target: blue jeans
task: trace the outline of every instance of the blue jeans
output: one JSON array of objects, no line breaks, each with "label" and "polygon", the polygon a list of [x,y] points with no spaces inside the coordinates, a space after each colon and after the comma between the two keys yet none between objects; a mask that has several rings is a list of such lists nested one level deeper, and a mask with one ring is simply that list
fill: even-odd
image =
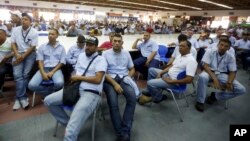
[{"label": "blue jeans", "polygon": [[[13,73],[16,84],[16,99],[22,100],[20,99],[26,99],[27,97],[26,90],[28,83],[29,78],[29,74],[33,66],[36,59],[36,53],[34,52],[32,53],[20,63],[16,65],[13,66]],[[13,61],[15,61],[15,58],[13,58]]]},{"label": "blue jeans", "polygon": [[[39,69],[30,81],[28,85],[28,87],[30,90],[35,92],[44,96],[48,96],[47,95],[52,93],[62,88],[64,84],[64,78],[61,70],[58,70],[53,74],[52,79],[54,83],[54,85],[48,86],[44,86],[40,85],[43,80],[40,70]],[[44,68],[45,72],[49,72],[50,71],[54,69],[52,68]]]},{"label": "blue jeans", "polygon": [[121,117],[119,109],[118,100],[118,95],[115,90],[113,86],[109,83],[105,82],[104,85],[104,91],[107,97],[107,101],[108,103],[111,116],[112,123],[113,125],[117,136],[129,136],[130,138],[130,131],[131,131],[134,114],[136,103],[136,97],[134,89],[129,85],[123,82],[122,78],[118,78],[120,77],[118,75],[114,80],[121,86],[123,90],[123,94],[126,99],[126,106],[123,114],[123,118]]},{"label": "blue jeans", "polygon": [[148,67],[149,68],[145,67],[145,62],[146,64],[147,59],[146,57],[142,57],[142,56],[138,58],[133,61],[134,65],[136,71],[138,71],[146,77],[148,76],[148,69],[152,67],[155,68],[159,68],[160,62],[159,60],[154,60],[156,59],[151,60],[151,62],[150,62]]},{"label": "blue jeans", "polygon": [[79,90],[80,96],[80,98],[74,107],[70,117],[69,116],[65,111],[62,106],[63,104],[63,89],[60,90],[52,94],[47,96],[44,101],[45,104],[48,108],[50,112],[56,119],[59,122],[63,125],[66,126],[64,138],[64,141],[77,141],[77,137],[79,133],[81,128],[85,123],[86,121],[96,108],[101,99],[102,98],[98,95],[90,92],[80,91]]},{"label": "blue jeans", "polygon": [[[199,75],[199,76],[197,84],[197,102],[202,103],[204,103],[206,98],[206,89],[208,85],[209,82],[212,82],[212,80],[209,75],[209,74],[204,71]],[[216,94],[215,95],[217,100],[225,100],[230,99],[243,94],[247,92],[246,91],[245,87],[236,80],[234,80],[233,83],[233,91],[225,92],[227,91],[216,92]],[[228,75],[224,73],[219,73],[221,74],[217,75],[216,76],[219,81],[221,85],[225,85],[226,84],[228,79]]]},{"label": "blue jeans", "polygon": [[[155,68],[150,68],[149,71],[148,79],[147,84],[147,88],[151,97],[152,97],[153,101],[159,101],[161,100],[163,95],[161,94],[161,90],[163,89],[170,88],[174,88],[175,86],[176,85],[169,84],[165,82],[165,81],[161,79],[163,78],[156,78],[158,73],[160,73],[162,70]],[[161,77],[169,77],[167,73],[166,73]]]}]

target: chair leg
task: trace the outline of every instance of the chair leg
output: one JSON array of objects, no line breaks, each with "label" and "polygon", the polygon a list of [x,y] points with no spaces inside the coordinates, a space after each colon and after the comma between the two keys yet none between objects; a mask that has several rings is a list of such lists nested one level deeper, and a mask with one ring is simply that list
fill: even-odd
[{"label": "chair leg", "polygon": [[92,127],[92,141],[94,141],[95,135],[95,124],[96,114],[97,108],[94,112],[93,116]]},{"label": "chair leg", "polygon": [[32,105],[33,108],[35,104],[35,100],[36,94],[37,93],[33,92]]},{"label": "chair leg", "polygon": [[169,90],[173,98],[178,110],[180,116],[181,122],[183,122],[183,118],[181,112],[179,108],[179,106],[173,93],[171,90]]},{"label": "chair leg", "polygon": [[185,93],[183,93],[184,96],[186,101],[187,107],[189,107],[189,105],[187,97]]},{"label": "chair leg", "polygon": [[139,80],[140,76],[140,72],[137,72],[137,82]]},{"label": "chair leg", "polygon": [[56,124],[53,136],[56,137],[57,135],[57,131],[59,123],[60,122],[56,121]]},{"label": "chair leg", "polygon": [[225,103],[225,110],[228,110],[228,100],[226,100]]}]

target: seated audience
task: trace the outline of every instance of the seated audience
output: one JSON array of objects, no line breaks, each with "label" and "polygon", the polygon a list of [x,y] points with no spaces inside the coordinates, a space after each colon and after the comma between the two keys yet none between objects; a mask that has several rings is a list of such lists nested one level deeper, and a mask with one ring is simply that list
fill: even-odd
[{"label": "seated audience", "polygon": [[[140,51],[142,56],[134,60],[135,70],[138,71],[144,75],[144,77],[147,77],[148,73],[148,69],[152,67],[157,68],[159,68],[160,61],[160,57],[158,53],[158,48],[159,48],[157,43],[151,39],[150,38],[151,36],[149,32],[145,32],[143,36],[143,38],[138,38],[134,43],[132,47],[133,49],[137,49],[136,48]],[[143,42],[138,45],[137,45],[139,41],[141,41]]]},{"label": "seated audience", "polygon": [[57,39],[59,35],[58,30],[52,28],[49,32],[48,39],[49,41],[38,48],[38,51],[36,60],[38,61],[38,65],[39,69],[30,81],[28,86],[30,90],[42,95],[45,96],[54,92],[62,88],[64,84],[64,78],[62,73],[61,68],[65,63],[66,65],[66,55],[64,47],[57,41]]},{"label": "seated audience", "polygon": [[107,41],[103,43],[98,47],[98,51],[102,51],[112,48],[112,40],[114,36],[116,33],[114,32],[110,32],[109,37],[110,41]]},{"label": "seated audience", "polygon": [[[107,73],[105,79],[104,87],[104,91],[107,97],[107,101],[108,103],[112,122],[117,136],[116,141],[130,141],[131,131],[136,103],[136,88],[139,91],[135,83],[132,79],[135,71],[132,59],[128,51],[122,49],[123,40],[121,34],[115,34],[112,41],[113,48],[103,52],[102,56],[103,55],[106,60],[108,64]],[[126,107],[122,116],[119,111],[118,98],[119,95],[123,95],[126,99]]]},{"label": "seated audience", "polygon": [[[65,112],[62,106],[63,104],[63,89],[52,94],[46,97],[44,101],[45,104],[48,108],[50,112],[60,124],[61,124],[66,128],[64,134],[64,141],[76,141],[81,128],[89,117],[94,111],[97,107],[99,102],[101,101],[101,96],[98,94],[102,93],[104,77],[107,69],[107,64],[105,60],[102,56],[97,56],[98,39],[95,37],[86,37],[86,43],[85,52],[80,54],[76,66],[76,74],[71,76],[71,81],[81,81],[79,89],[79,93],[80,97],[76,104],[75,103],[74,108],[70,116]],[[85,70],[90,62],[94,57],[97,57],[93,61],[86,73],[85,76],[82,76]]]},{"label": "seated audience", "polygon": [[228,39],[221,39],[218,44],[218,48],[216,49],[207,50],[203,57],[202,62],[204,63],[203,66],[204,70],[202,72],[199,76],[197,84],[197,102],[195,106],[195,107],[198,111],[203,112],[205,108],[204,104],[206,99],[206,89],[208,87],[208,83],[212,81],[214,89],[220,89],[223,91],[219,92],[212,92],[210,96],[207,98],[207,102],[208,104],[212,104],[217,101],[226,100],[230,99],[243,94],[246,93],[246,88],[235,79],[237,70],[235,58],[234,56],[227,52],[230,49],[231,43]]},{"label": "seated audience", "polygon": [[[161,89],[169,88],[173,88],[177,86],[175,85],[181,84],[185,84],[190,83],[192,82],[196,72],[197,67],[197,63],[196,61],[190,52],[191,48],[191,44],[189,41],[185,40],[186,41],[181,41],[179,45],[179,49],[180,55],[175,58],[173,63],[168,67],[163,70],[162,70],[155,68],[151,68],[149,69],[149,73],[147,85],[147,93],[143,92],[142,96],[140,97],[138,102],[142,105],[152,101],[156,103],[159,103],[167,99],[166,95],[161,94]],[[185,70],[186,72],[186,77],[180,80],[177,80],[177,75]]]}]

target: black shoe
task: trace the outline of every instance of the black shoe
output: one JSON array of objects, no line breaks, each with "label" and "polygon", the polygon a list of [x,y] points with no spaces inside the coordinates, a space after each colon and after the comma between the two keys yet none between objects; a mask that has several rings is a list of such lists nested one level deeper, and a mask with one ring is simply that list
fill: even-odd
[{"label": "black shoe", "polygon": [[215,92],[211,92],[211,95],[207,98],[206,103],[208,104],[212,104],[217,101],[215,96]]},{"label": "black shoe", "polygon": [[197,102],[195,106],[196,110],[200,111],[198,112],[203,112],[204,110],[204,104],[202,103]]},{"label": "black shoe", "polygon": [[159,103],[163,101],[167,100],[167,96],[165,95],[163,95],[161,99],[156,101],[152,101],[155,103]]}]

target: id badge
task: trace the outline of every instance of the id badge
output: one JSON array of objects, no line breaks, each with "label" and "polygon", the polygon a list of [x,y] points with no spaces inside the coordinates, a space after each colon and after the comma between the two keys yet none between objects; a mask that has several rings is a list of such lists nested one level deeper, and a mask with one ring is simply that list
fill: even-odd
[{"label": "id badge", "polygon": [[219,75],[221,73],[219,71],[215,71],[215,75]]}]

